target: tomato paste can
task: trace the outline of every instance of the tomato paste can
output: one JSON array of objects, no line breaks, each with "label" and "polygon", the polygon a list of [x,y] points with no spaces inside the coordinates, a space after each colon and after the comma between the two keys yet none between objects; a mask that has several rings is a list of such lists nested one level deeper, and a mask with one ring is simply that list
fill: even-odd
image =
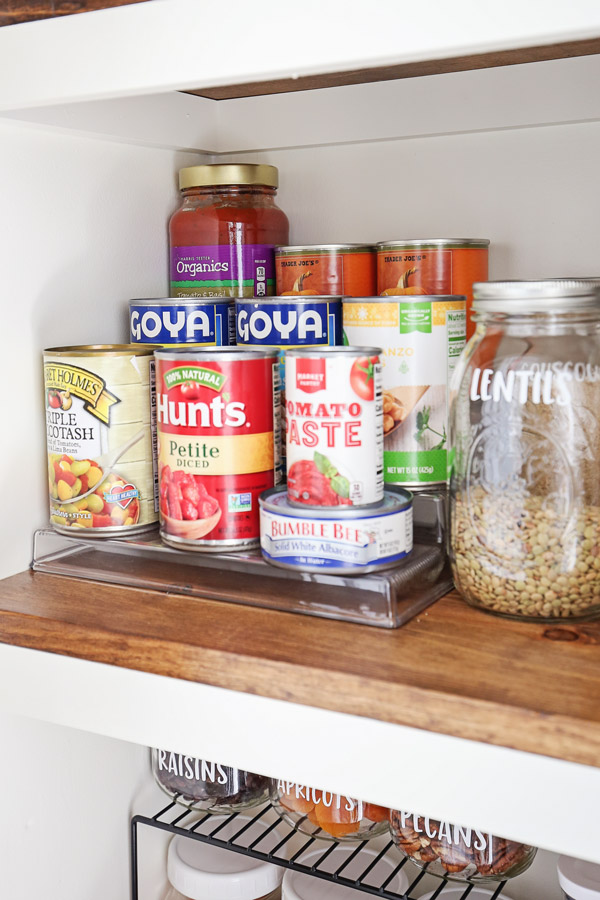
[{"label": "tomato paste can", "polygon": [[382,503],[376,508],[339,507],[331,509],[298,508],[289,502],[285,487],[281,486],[266,492],[260,497],[261,551],[263,556],[271,565],[310,572],[325,571],[329,574],[349,575],[364,574],[398,565],[413,549],[412,493],[399,487],[386,488]]},{"label": "tomato paste can", "polygon": [[450,379],[465,344],[466,297],[453,295],[353,298],[344,303],[344,338],[354,346],[377,344],[382,347],[383,388],[383,429],[384,439],[383,470],[385,483],[401,483],[421,487],[445,483],[447,471],[448,390]]},{"label": "tomato paste can", "polygon": [[474,282],[488,281],[488,258],[490,241],[486,239],[455,238],[451,239],[432,239],[380,242],[377,246],[377,293],[384,296],[429,295],[465,295],[467,302],[467,340],[475,332],[475,326],[471,319]]},{"label": "tomato paste can", "polygon": [[361,296],[375,294],[376,286],[376,263],[375,246],[366,244],[346,243],[348,244],[332,244],[277,247],[275,251],[275,265],[277,293],[282,296],[315,295],[330,295]]},{"label": "tomato paste can", "polygon": [[314,507],[369,506],[380,503],[383,498],[383,422],[380,347],[296,348],[286,352],[286,419],[287,489],[289,503]]},{"label": "tomato paste can", "polygon": [[193,350],[165,350],[156,350],[156,393],[161,537],[165,543],[178,548],[217,552],[230,549],[244,549],[259,545],[259,494],[277,484],[279,433],[279,376],[276,349],[209,348]]},{"label": "tomato paste can", "polygon": [[129,302],[130,339],[132,343],[152,343],[156,345],[181,346],[192,343],[198,346],[226,346],[235,345],[235,306],[232,298],[224,297],[213,298],[160,298],[138,299]]},{"label": "tomato paste can", "polygon": [[154,526],[158,518],[157,474],[153,462],[155,430],[151,391],[154,378],[153,347],[134,345],[92,345],[54,348],[44,350],[44,370],[50,513],[51,522],[58,531],[89,537],[102,537],[136,533]]}]

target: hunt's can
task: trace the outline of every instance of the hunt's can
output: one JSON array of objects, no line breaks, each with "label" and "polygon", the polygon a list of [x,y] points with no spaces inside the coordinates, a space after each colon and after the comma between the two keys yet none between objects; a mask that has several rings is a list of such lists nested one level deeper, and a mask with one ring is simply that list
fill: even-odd
[{"label": "hunt's can", "polygon": [[181,549],[212,551],[247,548],[259,545],[259,494],[277,484],[279,433],[279,378],[276,349],[207,348],[195,350],[156,350],[156,391],[161,537],[165,543]]},{"label": "hunt's can", "polygon": [[467,302],[467,340],[474,333],[475,327],[471,319],[473,295],[472,287],[475,282],[488,281],[488,257],[490,240],[484,239],[453,238],[449,239],[429,239],[381,242],[377,246],[377,293],[381,296],[440,295],[465,295]]},{"label": "hunt's can", "polygon": [[339,507],[335,509],[299,508],[290,504],[284,487],[276,487],[260,497],[261,551],[267,562],[280,567],[305,571],[344,575],[364,574],[396,566],[411,552],[413,545],[412,497],[410,492],[397,487],[386,489],[382,503],[376,508]]},{"label": "hunt's can", "polygon": [[275,255],[276,288],[279,295],[325,295],[366,296],[376,292],[376,258],[374,245],[349,243],[346,244],[332,244],[276,247]]},{"label": "hunt's can", "polygon": [[130,337],[131,343],[152,343],[156,345],[183,345],[191,343],[203,346],[227,346],[235,344],[235,308],[233,299],[225,297],[215,298],[157,298],[131,300],[129,304]]},{"label": "hunt's can", "polygon": [[285,349],[297,347],[335,346],[342,343],[342,298],[326,296],[301,297],[296,296],[236,301],[236,317],[237,345],[242,346],[254,346],[278,348],[281,389],[281,419],[283,430],[280,452],[282,471],[285,465],[285,378],[284,355]]},{"label": "hunt's can", "polygon": [[380,347],[295,348],[286,352],[286,417],[287,491],[290,504],[315,507],[368,506],[379,503],[383,498],[383,427]]},{"label": "hunt's can", "polygon": [[153,347],[134,345],[92,345],[46,349],[44,353],[46,423],[51,523],[61,532],[89,537],[99,537],[135,533],[152,527],[158,519],[157,479],[153,461],[155,422],[152,406],[151,390],[154,378]]},{"label": "hunt's can", "polygon": [[447,463],[448,389],[450,378],[465,345],[466,299],[463,295],[434,296],[398,296],[352,299],[344,303],[344,334],[347,341],[356,346],[376,344],[382,346],[383,382],[383,431],[384,437],[383,476],[386,483],[400,483],[422,487],[446,482]]}]

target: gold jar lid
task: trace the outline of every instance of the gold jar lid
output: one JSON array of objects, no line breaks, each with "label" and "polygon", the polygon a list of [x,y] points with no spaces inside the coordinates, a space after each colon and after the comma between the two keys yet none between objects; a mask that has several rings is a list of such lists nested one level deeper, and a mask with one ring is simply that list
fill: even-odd
[{"label": "gold jar lid", "polygon": [[228,185],[262,185],[278,188],[278,170],[275,166],[258,164],[209,164],[187,167],[179,170],[179,188],[183,190],[194,187]]}]

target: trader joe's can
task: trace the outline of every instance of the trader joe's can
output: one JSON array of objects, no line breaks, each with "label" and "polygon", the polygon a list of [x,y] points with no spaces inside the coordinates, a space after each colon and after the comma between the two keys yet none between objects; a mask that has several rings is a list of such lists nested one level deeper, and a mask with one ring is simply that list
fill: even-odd
[{"label": "trader joe's can", "polygon": [[465,343],[465,296],[450,295],[351,299],[344,304],[344,331],[346,340],[354,346],[378,344],[382,347],[383,389],[384,482],[423,486],[446,482],[448,408],[448,383]]},{"label": "trader joe's can", "polygon": [[191,343],[206,346],[227,346],[235,344],[235,306],[232,298],[219,297],[215,298],[157,298],[132,300],[129,304],[130,332],[130,340],[134,343],[151,343],[161,345],[183,345]]},{"label": "trader joe's can", "polygon": [[51,523],[61,532],[92,537],[138,532],[153,526],[158,517],[157,482],[153,465],[153,437],[155,433],[151,399],[151,384],[154,375],[153,354],[154,347],[129,345],[94,345],[47,349],[44,354],[46,422]]},{"label": "trader joe's can", "polygon": [[377,294],[384,296],[431,295],[465,295],[467,302],[467,340],[474,333],[475,327],[471,320],[472,290],[473,282],[488,281],[488,256],[489,240],[456,238],[382,242],[377,245]]},{"label": "trader joe's can", "polygon": [[380,348],[370,346],[291,350],[286,352],[286,442],[288,473],[287,478],[289,503],[315,507],[364,506],[378,504],[383,498],[383,428]]},{"label": "trader joe's can", "polygon": [[311,572],[325,571],[330,574],[364,574],[398,565],[411,551],[413,544],[412,493],[397,487],[386,489],[382,503],[378,507],[360,508],[345,506],[329,509],[299,508],[290,504],[284,487],[265,492],[260,498],[261,514],[261,549],[263,557],[272,565]]},{"label": "trader joe's can", "polygon": [[275,249],[275,265],[277,293],[281,295],[327,295],[366,296],[376,293],[376,264],[375,249],[373,245],[357,244],[324,244],[326,245],[282,246]]},{"label": "trader joe's can", "polygon": [[161,537],[167,544],[180,548],[207,551],[248,548],[260,544],[258,494],[276,484],[277,450],[279,443],[279,380],[276,350],[264,349],[209,348],[196,350],[156,350],[156,400],[157,414]]}]

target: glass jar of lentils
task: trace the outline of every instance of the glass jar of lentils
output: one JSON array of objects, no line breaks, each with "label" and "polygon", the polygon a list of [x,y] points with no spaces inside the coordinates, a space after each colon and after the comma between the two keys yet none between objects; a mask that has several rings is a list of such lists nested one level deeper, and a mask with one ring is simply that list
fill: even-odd
[{"label": "glass jar of lentils", "polygon": [[499,615],[535,621],[596,618],[600,610],[600,288],[585,280],[488,282],[474,285],[474,309],[477,328],[456,370],[450,397],[450,552],[456,587],[470,604]]}]

